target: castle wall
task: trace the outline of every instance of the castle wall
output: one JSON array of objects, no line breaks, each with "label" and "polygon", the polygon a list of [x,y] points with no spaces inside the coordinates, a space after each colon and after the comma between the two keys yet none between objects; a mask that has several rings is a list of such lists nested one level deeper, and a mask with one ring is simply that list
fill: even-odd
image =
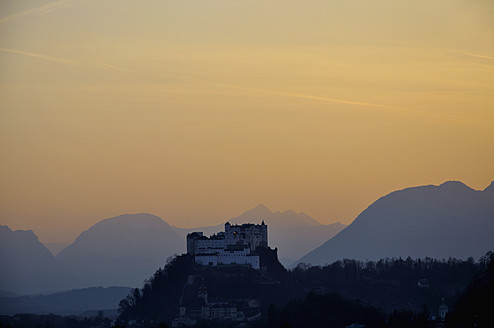
[{"label": "castle wall", "polygon": [[191,232],[193,233],[189,233],[186,238],[187,249],[187,253],[193,255],[195,255],[196,249],[196,240],[204,236],[202,232]]},{"label": "castle wall", "polygon": [[260,269],[260,263],[259,256],[250,254],[259,246],[268,246],[267,239],[267,227],[264,222],[260,225],[251,224],[233,225],[227,222],[225,225],[225,233],[221,232],[208,238],[204,236],[202,232],[194,232],[187,235],[187,252],[195,257],[195,263],[203,265],[210,265],[214,266],[224,264],[249,264],[256,269]]},{"label": "castle wall", "polygon": [[225,239],[197,239],[195,245],[195,254],[201,254],[214,253],[221,250],[225,249],[226,246]]},{"label": "castle wall", "polygon": [[227,265],[232,264],[249,264],[252,268],[256,269],[260,269],[260,261],[259,256],[255,255],[228,255],[196,255],[195,260],[196,264],[207,266]]},{"label": "castle wall", "polygon": [[244,245],[250,245],[251,251],[255,250],[259,246],[268,246],[267,231],[267,227],[264,223],[260,225],[251,224],[235,225],[231,225],[228,221],[225,225],[225,239],[227,245],[235,245],[239,244]]}]

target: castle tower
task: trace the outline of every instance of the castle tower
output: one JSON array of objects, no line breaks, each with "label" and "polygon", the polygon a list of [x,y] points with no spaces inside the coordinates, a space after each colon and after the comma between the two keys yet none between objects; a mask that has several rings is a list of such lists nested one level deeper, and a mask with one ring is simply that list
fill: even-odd
[{"label": "castle tower", "polygon": [[262,220],[261,227],[262,240],[261,241],[260,246],[268,247],[268,239],[267,226],[264,221],[265,220]]},{"label": "castle tower", "polygon": [[196,251],[196,241],[202,237],[203,237],[203,233],[201,232],[191,232],[193,233],[189,233],[186,238],[187,249],[187,253],[191,255],[195,255]]}]

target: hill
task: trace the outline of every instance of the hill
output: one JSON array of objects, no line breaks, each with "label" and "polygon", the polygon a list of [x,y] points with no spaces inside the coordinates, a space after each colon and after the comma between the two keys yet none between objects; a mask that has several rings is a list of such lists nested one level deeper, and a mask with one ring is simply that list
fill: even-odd
[{"label": "hill", "polygon": [[150,320],[170,323],[178,314],[177,310],[179,306],[190,306],[183,303],[198,302],[198,290],[202,284],[207,292],[210,306],[240,301],[250,303],[255,302],[255,309],[265,311],[271,303],[283,303],[297,293],[291,274],[278,261],[276,251],[265,247],[259,247],[255,250],[260,255],[261,270],[257,270],[245,265],[236,265],[204,266],[195,264],[192,256],[188,254],[178,256],[169,261],[165,267],[156,271],[154,275],[149,279],[141,290],[136,289],[120,302],[119,310],[121,314],[120,319],[124,322],[131,320]]},{"label": "hill", "polygon": [[329,263],[345,258],[372,260],[389,257],[407,257],[418,258],[422,257],[443,258],[455,257],[464,259],[471,256],[478,258],[490,250],[494,249],[494,182],[483,191],[476,191],[460,182],[450,181],[437,186],[432,185],[409,188],[391,193],[379,199],[362,212],[348,227],[322,245],[301,258],[298,262],[317,264]]},{"label": "hill", "polygon": [[458,298],[452,312],[450,312],[446,318],[445,327],[494,327],[494,318],[492,315],[492,295],[494,295],[494,254],[490,253],[486,255],[487,267],[483,275],[478,275]]},{"label": "hill", "polygon": [[52,279],[54,259],[51,253],[43,244],[39,242],[38,238],[33,231],[13,230],[6,226],[0,226],[0,289],[6,292],[22,294],[40,291],[50,285]]},{"label": "hill", "polygon": [[84,289],[74,290],[46,295],[26,296],[5,298],[0,297],[0,314],[6,315],[20,313],[45,314],[51,313],[61,315],[76,315],[81,314],[87,311],[117,309],[119,301],[123,298],[130,292],[131,288],[125,287],[111,287],[107,288],[99,287],[93,287]]},{"label": "hill", "polygon": [[59,288],[81,288],[93,286],[141,286],[144,279],[152,274],[158,267],[163,266],[168,257],[180,252],[185,241],[179,238],[166,222],[156,216],[144,213],[138,214],[126,214],[101,221],[79,235],[74,243],[62,250],[55,258],[59,272],[66,279],[61,279]]}]

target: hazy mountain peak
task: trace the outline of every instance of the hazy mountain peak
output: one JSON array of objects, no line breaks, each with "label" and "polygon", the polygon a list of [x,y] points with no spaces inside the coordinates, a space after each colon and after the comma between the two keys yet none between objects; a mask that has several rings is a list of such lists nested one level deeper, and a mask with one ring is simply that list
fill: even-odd
[{"label": "hazy mountain peak", "polygon": [[[31,230],[13,230],[6,225],[0,225],[0,239],[4,241],[8,238],[12,238],[27,244],[27,243],[31,244],[42,245],[37,235]],[[43,247],[44,249],[44,244]]]},{"label": "hazy mountain peak", "polygon": [[111,248],[116,245],[121,245],[125,244],[130,245],[134,244],[138,240],[145,240],[149,241],[167,237],[178,238],[168,224],[159,217],[148,213],[138,213],[136,214],[126,214],[102,220],[80,234],[72,245],[63,250],[58,257],[62,256],[76,245],[81,244],[85,244],[90,245],[100,252],[103,250],[98,247],[104,244]]},{"label": "hazy mountain peak", "polygon": [[46,283],[45,278],[50,276],[53,263],[53,256],[44,245],[40,243],[35,233],[31,230],[13,230],[6,226],[0,226],[0,289],[15,292],[24,293],[32,289],[40,288],[41,283]]},{"label": "hazy mountain peak", "polygon": [[263,204],[260,204],[255,207],[245,212],[239,216],[238,215],[237,219],[246,220],[260,220],[267,219],[272,217],[274,213],[267,207]]},{"label": "hazy mountain peak", "polygon": [[494,192],[494,181],[492,181],[489,186],[484,189],[483,191],[486,192]]},{"label": "hazy mountain peak", "polygon": [[439,188],[443,189],[454,190],[474,190],[462,182],[458,181],[446,181],[439,186]]},{"label": "hazy mountain peak", "polygon": [[260,211],[268,212],[272,213],[272,212],[268,207],[261,203],[261,204],[258,205],[251,210]]},{"label": "hazy mountain peak", "polygon": [[306,214],[302,212],[298,213],[293,210],[294,209],[290,209],[283,212],[279,212],[273,213],[273,215],[267,223],[271,225],[280,226],[320,226],[320,223],[311,217]]},{"label": "hazy mountain peak", "polygon": [[173,254],[182,252],[185,241],[181,239],[177,235],[165,221],[154,215],[146,213],[126,214],[103,220],[97,223],[87,230],[81,233],[73,243],[57,254],[56,259],[68,279],[67,284],[77,288],[97,285],[106,286],[116,285],[131,286],[137,286],[150,274],[160,266],[164,264],[167,258]]},{"label": "hazy mountain peak", "polygon": [[168,223],[159,217],[148,213],[136,213],[134,214],[125,214],[103,220],[99,222],[92,227],[97,226],[116,224],[137,224],[141,223],[156,224],[164,224],[168,225]]},{"label": "hazy mountain peak", "polygon": [[31,239],[37,241],[38,241],[38,236],[31,230],[13,230],[6,225],[0,225],[0,232],[5,234],[10,233],[11,233],[18,236],[18,237]]},{"label": "hazy mountain peak", "polygon": [[12,228],[11,230],[7,225],[0,225],[0,232],[5,232],[3,233],[12,232]]},{"label": "hazy mountain peak", "polygon": [[264,205],[260,204],[252,209],[245,212],[235,219],[246,221],[258,221],[265,220],[268,225],[281,226],[318,226],[321,224],[312,218],[303,212],[298,213],[291,209],[287,210],[283,212],[278,211],[274,212],[272,211]]},{"label": "hazy mountain peak", "polygon": [[[466,258],[470,256],[479,257],[492,249],[494,237],[494,203],[489,195],[474,190],[459,181],[449,181],[437,186],[421,186],[395,191],[379,199],[362,212],[349,226],[334,237],[302,258],[301,262],[316,264],[328,263],[345,258],[351,258],[364,260],[391,257],[426,257],[445,258],[449,257]],[[486,190],[492,190],[493,183]]]}]

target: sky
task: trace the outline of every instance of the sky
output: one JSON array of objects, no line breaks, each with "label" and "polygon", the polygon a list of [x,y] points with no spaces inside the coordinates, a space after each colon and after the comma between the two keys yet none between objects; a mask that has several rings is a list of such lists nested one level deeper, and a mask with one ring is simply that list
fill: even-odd
[{"label": "sky", "polygon": [[100,220],[125,213],[151,212],[178,227],[194,227],[221,223],[261,203],[276,211],[301,210],[325,225],[338,221],[348,224],[377,198],[398,189],[459,179],[474,189],[483,190],[494,178],[494,3],[489,0],[179,0],[23,0],[1,0],[0,4],[0,223],[15,229],[33,229],[42,242],[68,242]]}]

